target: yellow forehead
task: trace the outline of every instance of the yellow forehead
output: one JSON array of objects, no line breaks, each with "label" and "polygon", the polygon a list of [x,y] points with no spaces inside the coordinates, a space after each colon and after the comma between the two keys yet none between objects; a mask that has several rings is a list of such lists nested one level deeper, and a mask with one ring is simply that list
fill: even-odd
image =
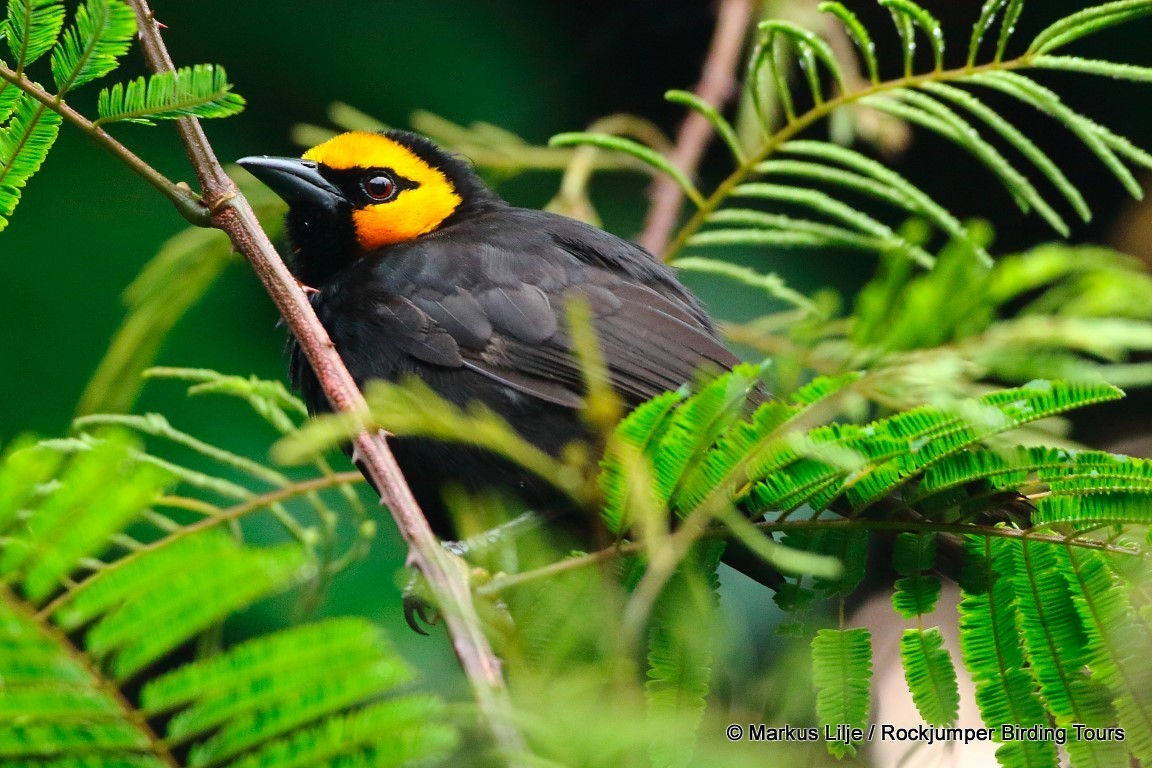
[{"label": "yellow forehead", "polygon": [[303,159],[315,161],[337,170],[357,168],[390,168],[400,175],[415,181],[424,181],[431,175],[445,178],[440,171],[431,167],[405,146],[381,134],[368,132],[351,132],[336,136],[304,153]]}]

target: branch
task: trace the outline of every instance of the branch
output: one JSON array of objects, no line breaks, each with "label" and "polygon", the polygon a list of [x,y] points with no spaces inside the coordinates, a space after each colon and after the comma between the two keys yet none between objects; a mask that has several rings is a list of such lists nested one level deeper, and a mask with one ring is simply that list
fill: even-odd
[{"label": "branch", "polygon": [[[735,70],[740,61],[748,28],[751,23],[754,3],[749,0],[722,0],[718,13],[717,23],[700,81],[694,93],[710,104],[721,105],[735,92]],[[651,205],[644,230],[637,241],[652,253],[659,255],[663,253],[678,222],[683,203],[683,195],[677,182],[662,173],[654,182],[650,191]],[[713,135],[711,124],[702,114],[690,112],[677,134],[676,147],[668,159],[689,176],[693,176]]]},{"label": "branch", "polygon": [[[511,722],[512,711],[498,661],[483,633],[467,579],[467,572],[460,562],[443,550],[419,508],[382,434],[361,433],[354,440],[356,455],[390,511],[409,548],[409,563],[422,571],[444,617],[453,646],[496,744],[511,762],[526,752],[522,736]],[[236,249],[249,261],[309,361],[335,412],[367,413],[364,399],[305,295],[263,231],[250,206],[223,169],[196,118],[181,118],[177,123],[187,153],[202,186],[202,196],[211,213],[212,225],[227,233]],[[175,69],[159,33],[160,28],[146,0],[128,0],[136,13],[141,44],[148,64],[155,73]]]}]

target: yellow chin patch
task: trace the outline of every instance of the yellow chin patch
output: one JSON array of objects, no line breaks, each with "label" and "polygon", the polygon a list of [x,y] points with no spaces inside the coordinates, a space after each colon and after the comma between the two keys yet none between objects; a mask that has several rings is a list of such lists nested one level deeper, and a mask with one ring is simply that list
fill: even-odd
[{"label": "yellow chin patch", "polygon": [[381,134],[366,132],[352,132],[339,135],[305,152],[303,159],[315,161],[335,170],[388,169],[416,184],[416,188],[404,189],[391,201],[355,208],[353,216],[358,243],[364,251],[413,239],[434,230],[455,211],[462,201],[451,182],[441,170],[429,164],[405,146]]}]

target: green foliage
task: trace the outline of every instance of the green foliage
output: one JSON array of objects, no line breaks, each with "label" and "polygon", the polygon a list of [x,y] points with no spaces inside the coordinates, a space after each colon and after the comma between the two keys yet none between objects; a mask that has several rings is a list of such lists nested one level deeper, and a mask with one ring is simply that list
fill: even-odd
[{"label": "green foliage", "polygon": [[[813,681],[817,691],[816,711],[823,728],[835,728],[845,725],[866,730],[870,701],[870,687],[872,671],[872,655],[871,636],[867,629],[856,628],[845,630],[819,629],[812,641]],[[858,743],[841,739],[828,742],[829,752],[838,757],[856,755]]]},{"label": "green foliage", "polygon": [[[1145,529],[1152,523],[1152,463],[1079,448],[1062,439],[1058,414],[1119,397],[1117,386],[1152,383],[1152,367],[1128,357],[1152,348],[1152,277],[1136,262],[1104,249],[1045,246],[993,261],[988,227],[958,220],[921,189],[856,148],[800,137],[814,123],[878,112],[935,132],[984,165],[1017,201],[1063,235],[1069,213],[1087,222],[1089,203],[1050,154],[983,99],[994,90],[1061,122],[1135,197],[1141,194],[1133,168],[1152,168],[1152,155],[1072,109],[1025,71],[1050,69],[1152,82],[1152,69],[1053,53],[1080,38],[1152,12],[1146,0],[1099,4],[1051,24],[1017,58],[1006,58],[1023,0],[986,0],[967,40],[967,66],[945,71],[946,37],[937,19],[911,0],[880,0],[894,20],[905,77],[883,83],[873,34],[840,2],[821,2],[864,57],[862,78],[819,36],[791,22],[768,20],[757,28],[749,75],[751,121],[732,120],[695,95],[672,90],[667,97],[705,117],[727,147],[736,169],[705,196],[641,122],[557,137],[544,149],[491,125],[459,126],[423,113],[413,121],[495,174],[568,166],[560,197],[580,199],[592,169],[645,167],[670,174],[698,209],[669,249],[743,247],[848,249],[879,254],[881,267],[845,315],[829,295],[805,297],[772,276],[732,262],[679,257],[677,266],[737,279],[799,309],[727,329],[731,338],[773,356],[772,367],[746,367],[646,403],[608,430],[600,463],[585,445],[549,457],[488,411],[445,403],[418,381],[369,389],[371,413],[325,419],[299,430],[304,407],[280,385],[201,370],[153,370],[150,375],[191,381],[191,393],[241,397],[283,437],[276,455],[315,467],[305,481],[204,441],[156,414],[98,413],[127,410],[161,340],[231,258],[224,241],[188,232],[167,244],[125,296],[131,312],[84,400],[75,437],[43,443],[19,441],[0,460],[0,720],[0,757],[18,763],[164,765],[206,766],[405,765],[446,756],[457,739],[438,700],[400,692],[413,676],[373,627],[357,619],[325,620],[217,650],[222,621],[269,595],[303,585],[305,603],[366,549],[375,528],[349,487],[358,477],[332,472],[322,453],[372,422],[400,435],[462,441],[503,456],[558,486],[581,512],[606,524],[605,547],[588,554],[486,537],[470,551],[473,584],[519,700],[521,724],[540,763],[722,765],[709,736],[722,665],[715,663],[717,570],[724,539],[736,540],[789,577],[775,599],[792,616],[781,631],[810,639],[817,722],[866,728],[873,652],[869,631],[848,626],[842,606],[863,581],[872,538],[895,532],[895,612],[917,623],[902,636],[900,652],[909,690],[924,720],[945,725],[958,717],[957,670],[931,620],[941,589],[934,568],[964,562],[961,656],[986,725],[1123,726],[1127,741],[1068,744],[1073,766],[1152,762]],[[16,69],[0,68],[0,215],[7,217],[56,136],[61,96],[114,69],[131,42],[135,18],[122,0],[86,0],[65,33],[62,2],[11,0],[3,27]],[[111,86],[99,94],[97,123],[226,116],[242,107],[218,66],[202,65]],[[1054,766],[1058,757],[1051,743],[1019,740],[1000,746],[1004,766]],[[240,521],[254,513],[275,520],[286,543],[258,548],[242,543]],[[50,51],[57,94],[38,91],[23,69]],[[466,516],[499,518],[506,505],[499,499],[455,499]],[[345,127],[376,128],[374,120],[343,106],[334,120]],[[860,744],[836,739],[826,746],[837,757],[855,754]],[[921,39],[931,52],[931,70],[914,71]],[[179,664],[171,653],[196,643],[195,661]],[[277,219],[280,203],[268,202],[260,213]],[[602,574],[582,566],[613,562]]]},{"label": "green foliage", "polygon": [[3,27],[3,32],[15,62],[17,71],[21,71],[54,47],[64,24],[65,10],[62,0],[12,0],[8,5],[8,12]]},{"label": "green foliage", "polygon": [[118,58],[127,53],[136,31],[136,20],[132,9],[121,0],[88,0],[76,10],[74,24],[63,33],[60,46],[53,50],[51,63],[55,84],[61,93],[108,74],[118,66]]},{"label": "green foliage", "polygon": [[[0,62],[0,230],[7,224],[28,179],[39,169],[54,142],[64,115],[91,134],[100,123],[123,121],[143,123],[186,116],[222,117],[234,114],[244,107],[244,100],[232,91],[222,68],[203,64],[115,85],[99,93],[99,119],[92,123],[65,106],[64,97],[76,88],[114,72],[136,35],[136,16],[125,0],[86,0],[75,9],[72,22],[65,30],[66,6],[62,0],[8,0],[6,17],[0,27],[15,61],[12,69]],[[31,77],[26,68],[48,53],[56,93],[50,93]]]},{"label": "green foliage", "polygon": [[[106,430],[63,440],[15,443],[0,459],[0,578],[0,669],[5,681],[0,713],[12,713],[0,731],[0,757],[15,764],[51,759],[57,764],[172,766],[174,750],[187,750],[187,765],[269,766],[286,764],[401,766],[443,757],[457,742],[442,704],[430,696],[399,693],[413,675],[371,624],[359,619],[335,619],[274,633],[155,675],[154,665],[194,639],[214,635],[225,618],[270,595],[327,576],[343,565],[324,561],[323,532],[308,532],[283,505],[292,497],[305,497],[324,522],[326,505],[317,492],[359,480],[333,474],[316,458],[324,476],[296,483],[285,479],[280,490],[260,496],[237,484],[144,452],[135,437]],[[276,384],[183,370],[201,389],[246,398],[270,422],[291,432],[303,407]],[[245,515],[277,508],[285,529],[299,541],[270,547],[248,547],[228,525]],[[246,465],[218,447],[202,446],[161,420],[87,419],[89,425],[120,423],[175,441],[242,471]],[[175,482],[239,493],[245,500],[226,510],[207,500],[175,495]],[[254,477],[272,479],[253,466]]]},{"label": "green foliage", "polygon": [[61,120],[58,114],[50,111],[26,93],[21,93],[16,97],[8,122],[0,128],[0,230],[6,226],[27,181],[41,166],[57,136]]},{"label": "green foliage", "polygon": [[99,92],[97,108],[99,118],[95,124],[122,121],[153,125],[155,120],[174,119],[181,117],[217,118],[230,116],[242,110],[246,101],[232,91],[223,67],[204,64],[138,78],[125,84],[118,83]]}]

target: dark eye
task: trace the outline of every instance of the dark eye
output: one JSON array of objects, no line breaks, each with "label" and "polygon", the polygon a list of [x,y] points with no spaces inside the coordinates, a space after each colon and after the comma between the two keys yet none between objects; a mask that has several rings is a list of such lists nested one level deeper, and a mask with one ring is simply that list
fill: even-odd
[{"label": "dark eye", "polygon": [[379,173],[366,175],[361,183],[362,189],[368,196],[374,200],[383,202],[391,199],[395,195],[397,188],[395,181],[387,175]]}]

